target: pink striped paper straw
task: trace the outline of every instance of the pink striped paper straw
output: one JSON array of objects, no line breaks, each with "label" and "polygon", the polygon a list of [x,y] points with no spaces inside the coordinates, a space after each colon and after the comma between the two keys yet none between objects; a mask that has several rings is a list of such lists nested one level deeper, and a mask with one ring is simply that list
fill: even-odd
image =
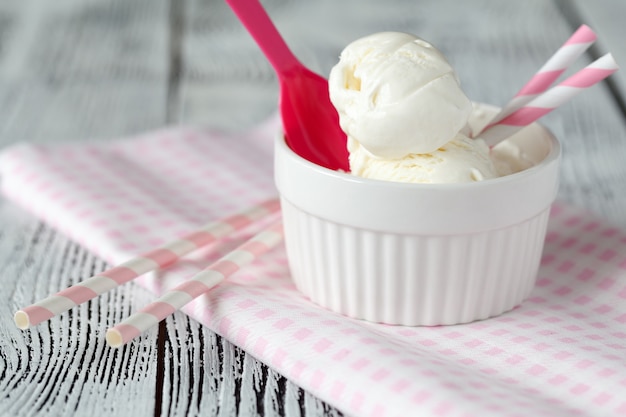
[{"label": "pink striped paper straw", "polygon": [[594,43],[597,37],[593,30],[586,25],[582,25],[577,30],[555,53],[539,70],[502,109],[493,119],[490,123],[490,125],[496,124],[510,114],[523,106],[548,89],[559,77],[576,59]]},{"label": "pink striped paper straw", "polygon": [[603,56],[556,86],[548,90],[495,124],[488,126],[477,136],[484,140],[491,147],[510,136],[522,128],[544,116],[586,89],[601,81],[618,70],[618,66],[610,53]]},{"label": "pink striped paper straw", "polygon": [[282,221],[278,221],[258,234],[199,273],[189,280],[177,286],[140,311],[132,315],[117,325],[107,330],[106,341],[111,347],[120,347],[155,325],[194,299],[207,292],[247,264],[258,258],[281,242],[283,237]]},{"label": "pink striped paper straw", "polygon": [[185,255],[201,247],[206,246],[221,238],[279,210],[279,199],[271,199],[239,213],[206,225],[180,239],[139,256],[48,297],[15,313],[14,320],[18,328],[25,329],[38,324],[89,300],[103,293],[128,282],[145,273],[172,265]]}]

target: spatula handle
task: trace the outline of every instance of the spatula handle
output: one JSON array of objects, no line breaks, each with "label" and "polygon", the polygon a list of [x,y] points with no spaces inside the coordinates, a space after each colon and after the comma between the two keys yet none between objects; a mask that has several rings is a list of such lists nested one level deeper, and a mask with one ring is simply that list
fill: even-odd
[{"label": "spatula handle", "polygon": [[277,73],[282,74],[296,67],[301,66],[301,64],[293,54],[280,34],[262,5],[259,0],[226,0],[226,3],[230,6],[257,43]]}]

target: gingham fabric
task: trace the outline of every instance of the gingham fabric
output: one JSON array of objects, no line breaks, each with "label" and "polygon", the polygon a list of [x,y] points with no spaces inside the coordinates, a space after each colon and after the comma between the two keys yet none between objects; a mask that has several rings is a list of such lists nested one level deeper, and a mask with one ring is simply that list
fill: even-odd
[{"label": "gingham fabric", "polygon": [[[183,311],[348,415],[361,416],[597,416],[626,416],[626,233],[581,210],[557,202],[552,210],[545,250],[535,290],[523,305],[496,318],[463,325],[432,327],[387,326],[346,318],[317,306],[296,291],[289,277],[284,246],[280,246],[234,275],[205,296],[192,301]],[[226,216],[277,194],[272,179],[272,144],[279,125],[275,118],[247,133],[228,135],[191,128],[174,128],[123,140],[45,145],[20,145],[5,150],[0,157],[0,171],[4,195],[114,265],[179,237],[212,220]],[[178,284],[256,231],[253,227],[222,241],[170,268],[140,278],[135,282],[158,294]]]}]

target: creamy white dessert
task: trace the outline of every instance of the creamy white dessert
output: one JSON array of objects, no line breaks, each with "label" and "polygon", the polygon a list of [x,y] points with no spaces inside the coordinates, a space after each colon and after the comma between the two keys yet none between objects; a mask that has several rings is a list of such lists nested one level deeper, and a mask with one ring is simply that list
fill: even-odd
[{"label": "creamy white dessert", "polygon": [[361,177],[393,181],[424,183],[475,182],[496,177],[513,172],[506,162],[494,163],[490,156],[490,150],[482,140],[470,138],[471,131],[468,122],[473,110],[472,103],[461,89],[457,75],[441,52],[425,41],[411,34],[396,32],[383,32],[364,37],[350,44],[342,51],[339,61],[332,69],[329,78],[330,99],[338,112],[341,126],[348,136],[349,159],[351,172]]},{"label": "creamy white dessert", "polygon": [[402,158],[394,159],[377,158],[367,151],[356,140],[350,140],[348,147],[350,153],[349,160],[352,174],[362,177],[392,181],[418,183],[454,183],[479,181],[497,176],[496,168],[489,156],[489,149],[483,140],[474,140],[460,133],[453,139],[432,152],[420,154],[409,154]]}]

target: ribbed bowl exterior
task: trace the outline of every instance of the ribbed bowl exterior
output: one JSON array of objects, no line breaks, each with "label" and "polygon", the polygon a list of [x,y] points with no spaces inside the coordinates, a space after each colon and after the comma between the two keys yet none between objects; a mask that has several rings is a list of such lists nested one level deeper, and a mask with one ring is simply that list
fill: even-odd
[{"label": "ribbed bowl exterior", "polygon": [[502,229],[459,235],[425,235],[399,234],[367,230],[335,223],[309,214],[282,198],[282,207],[286,246],[292,276],[297,288],[314,302],[333,311],[355,318],[396,325],[444,325],[464,323],[496,316],[515,307],[528,296],[534,285],[541,257],[549,213],[549,208],[525,221]]}]

